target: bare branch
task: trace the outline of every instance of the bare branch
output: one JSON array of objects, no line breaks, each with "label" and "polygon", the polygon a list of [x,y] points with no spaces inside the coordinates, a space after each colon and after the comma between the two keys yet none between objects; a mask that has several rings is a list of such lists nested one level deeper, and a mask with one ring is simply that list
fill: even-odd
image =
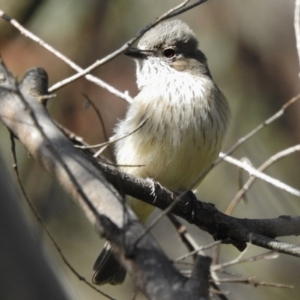
[{"label": "bare branch", "polygon": [[175,263],[176,263],[188,258],[189,257],[194,255],[198,253],[211,248],[215,246],[220,244],[221,242],[222,241],[217,241],[210,244],[203,246],[201,246],[190,252],[177,258],[172,261]]},{"label": "bare branch", "polygon": [[147,122],[148,118],[145,119],[132,131],[122,136],[114,136],[110,138],[108,142],[103,143],[87,147],[83,147],[83,149],[87,149],[87,148],[91,149],[92,148],[96,148],[100,147],[101,149],[98,150],[93,156],[93,157],[97,158],[107,147],[108,146],[117,142],[118,141],[123,139],[131,135],[137,131]]},{"label": "bare branch", "polygon": [[[235,259],[231,260],[231,261],[216,265],[213,266],[212,269],[214,271],[220,270],[234,265],[243,263],[247,262],[251,262],[259,260],[268,259],[277,259],[279,256],[279,254],[273,251],[269,251],[258,255],[247,258],[242,259],[241,256],[239,256]],[[245,252],[244,250],[243,254]]]},{"label": "bare branch", "polygon": [[[240,168],[238,168],[238,188],[239,190],[242,189],[242,188],[244,184],[243,176],[244,170]],[[240,161],[243,161],[247,163],[248,163],[251,167],[252,165],[249,159],[245,157],[244,157],[240,159],[242,160]],[[245,193],[243,196],[243,199],[246,204],[247,202],[247,198]]]},{"label": "bare branch", "polygon": [[[21,34],[35,42],[60,59],[70,66],[70,67],[78,72],[82,71],[83,69],[53,47],[31,32],[25,28],[19,23],[4,12],[0,9],[0,15],[4,20],[8,22],[18,30],[19,30]],[[128,102],[132,102],[132,98],[128,94],[127,92],[123,93],[116,89],[112,86],[101,80],[101,79],[89,74],[86,74],[85,78],[120,98]],[[48,92],[51,93],[58,89],[59,85],[56,89],[55,87],[49,88]]]},{"label": "bare branch", "polygon": [[[289,108],[289,107],[300,99],[300,94],[299,94],[291,99],[281,107],[282,108],[269,118],[260,124],[255,128],[243,137],[238,140],[230,149],[223,154],[223,156],[226,156],[231,154],[232,153],[243,144],[260,131],[264,128],[272,123],[276,120],[283,116],[287,108]],[[217,160],[218,161],[222,159],[222,157]]]},{"label": "bare branch", "polygon": [[[294,20],[295,35],[296,39],[296,47],[298,56],[299,64],[300,62],[300,0],[296,0],[295,3]],[[300,77],[300,72],[299,75]]]},{"label": "bare branch", "polygon": [[300,191],[286,184],[281,181],[263,173],[258,169],[256,169],[252,167],[247,163],[245,161],[241,161],[234,158],[230,156],[226,156],[226,154],[222,153],[220,153],[220,157],[226,161],[232,164],[237,166],[242,169],[246,171],[252,176],[260,179],[276,187],[297,197],[300,197]]},{"label": "bare branch", "polygon": [[94,103],[84,92],[82,95],[86,100],[89,106],[92,106],[97,116],[100,123],[103,134],[104,137],[106,142],[110,139],[109,138],[106,129],[104,121],[101,113],[97,106]]},{"label": "bare branch", "polygon": [[221,283],[239,283],[253,285],[254,287],[261,286],[265,286],[281,288],[293,289],[293,287],[294,286],[285,284],[268,282],[262,281],[258,281],[253,278],[255,277],[246,277],[248,278],[228,279],[219,279],[218,282]]},{"label": "bare branch", "polygon": [[169,15],[168,18],[171,18],[183,13],[201,4],[205,2],[207,2],[207,0],[199,0],[195,2],[196,3],[190,5],[186,7],[183,7],[190,1],[186,1],[182,4],[182,8],[181,9],[179,5],[175,10],[174,8],[174,12]]},{"label": "bare branch", "polygon": [[[170,214],[169,213],[168,218],[172,224],[175,228],[178,235],[182,242],[190,252],[195,250],[195,249],[199,248],[198,244],[196,242],[188,232],[186,226],[183,225],[174,215]],[[198,254],[202,254],[199,250]]]},{"label": "bare branch", "polygon": [[[264,171],[273,164],[281,159],[298,151],[300,151],[300,145],[295,145],[297,146],[294,146],[279,152],[272,156],[257,169],[258,171],[262,172]],[[230,204],[226,211],[226,214],[231,214],[233,210],[236,206],[239,201],[251,187],[257,178],[258,177],[252,176],[248,179],[248,180],[243,186],[233,199]]]}]

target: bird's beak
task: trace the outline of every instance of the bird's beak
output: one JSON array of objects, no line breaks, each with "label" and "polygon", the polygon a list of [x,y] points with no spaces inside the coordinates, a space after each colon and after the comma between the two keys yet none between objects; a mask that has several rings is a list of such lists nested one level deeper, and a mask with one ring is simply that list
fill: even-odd
[{"label": "bird's beak", "polygon": [[137,59],[144,59],[148,57],[146,56],[150,56],[148,55],[154,52],[150,50],[145,50],[134,47],[128,47],[123,53],[128,56]]}]

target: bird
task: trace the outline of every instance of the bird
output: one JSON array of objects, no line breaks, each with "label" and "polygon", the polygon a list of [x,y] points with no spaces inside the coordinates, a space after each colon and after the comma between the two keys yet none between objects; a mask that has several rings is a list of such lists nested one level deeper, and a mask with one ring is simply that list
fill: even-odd
[{"label": "bird", "polygon": [[[227,100],[214,81],[207,64],[206,55],[198,48],[199,43],[195,34],[184,21],[175,19],[162,22],[145,33],[138,42],[137,47],[130,47],[123,53],[136,61],[136,69],[137,85],[139,92],[130,104],[124,119],[118,122],[114,132],[116,137],[126,136],[115,144],[115,154],[117,163],[124,171],[141,178],[151,178],[168,189],[178,193],[195,187],[201,182],[199,175],[207,169],[218,156],[228,126],[230,111]],[[114,285],[123,283],[126,275],[126,271],[113,256],[111,244],[107,241],[94,266],[93,282],[98,285],[109,283]],[[142,223],[146,222],[154,207],[136,199],[128,197],[127,201]],[[139,129],[135,131],[142,122],[145,122]]]}]

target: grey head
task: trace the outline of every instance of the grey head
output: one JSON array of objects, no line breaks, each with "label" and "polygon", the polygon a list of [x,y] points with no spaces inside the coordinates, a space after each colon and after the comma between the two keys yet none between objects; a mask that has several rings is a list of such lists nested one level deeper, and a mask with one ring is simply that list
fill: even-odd
[{"label": "grey head", "polygon": [[198,41],[196,36],[192,30],[188,26],[188,25],[180,20],[173,20],[160,23],[156,26],[145,33],[140,40],[136,48],[132,47],[126,50],[124,54],[134,58],[137,62],[137,76],[149,76],[148,72],[152,73],[156,70],[162,69],[171,71],[188,72],[196,76],[207,76],[211,77],[206,61],[206,57],[198,48]]}]

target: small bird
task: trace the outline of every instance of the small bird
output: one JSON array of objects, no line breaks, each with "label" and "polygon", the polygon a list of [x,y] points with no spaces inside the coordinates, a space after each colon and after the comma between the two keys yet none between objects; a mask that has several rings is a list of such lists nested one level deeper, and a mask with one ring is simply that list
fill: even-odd
[{"label": "small bird", "polygon": [[[177,192],[193,188],[200,183],[199,175],[208,168],[218,156],[226,130],[230,113],[227,100],[213,80],[207,64],[207,60],[203,52],[198,49],[198,41],[193,31],[183,22],[179,20],[164,21],[146,32],[139,41],[137,47],[130,47],[123,53],[135,59],[136,65],[137,84],[139,92],[130,105],[125,118],[118,123],[115,130],[115,134],[120,137],[132,132],[144,121],[146,122],[137,131],[116,143],[115,150],[117,164],[122,165],[124,171],[141,178],[152,178],[168,189]],[[111,245],[107,242],[104,247],[94,266],[95,273],[93,279],[94,284],[119,284],[124,281],[126,273],[124,269],[114,257],[111,251]],[[145,222],[155,207],[129,197],[128,202],[131,207],[141,222]]]}]

